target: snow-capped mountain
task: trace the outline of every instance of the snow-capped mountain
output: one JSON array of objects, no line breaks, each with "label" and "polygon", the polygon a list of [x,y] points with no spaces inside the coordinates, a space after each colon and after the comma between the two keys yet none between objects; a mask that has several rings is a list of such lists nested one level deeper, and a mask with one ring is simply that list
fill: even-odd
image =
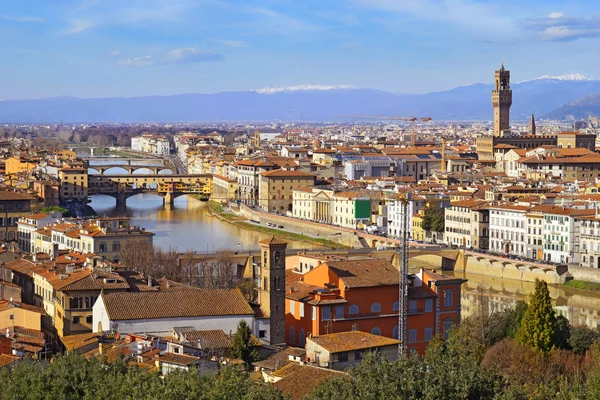
[{"label": "snow-capped mountain", "polygon": [[537,78],[529,80],[522,81],[517,83],[523,83],[527,82],[543,80],[554,81],[594,81],[596,80],[587,75],[579,73],[571,73],[573,74],[558,75],[560,76],[543,75]]},{"label": "snow-capped mountain", "polygon": [[301,85],[293,86],[275,87],[271,87],[259,89],[254,90],[255,92],[263,94],[269,94],[285,92],[310,91],[325,91],[329,90],[350,89],[358,89],[357,87],[348,85],[324,85],[305,84]]}]

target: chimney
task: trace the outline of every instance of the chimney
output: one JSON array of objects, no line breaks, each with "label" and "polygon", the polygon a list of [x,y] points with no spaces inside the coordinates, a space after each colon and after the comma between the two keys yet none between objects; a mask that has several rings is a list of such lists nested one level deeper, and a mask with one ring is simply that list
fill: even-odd
[{"label": "chimney", "polygon": [[104,354],[103,343],[101,342],[99,342],[98,346],[98,350],[100,355]]},{"label": "chimney", "polygon": [[152,287],[152,280],[150,276],[151,275],[148,275],[147,284],[150,287]]}]

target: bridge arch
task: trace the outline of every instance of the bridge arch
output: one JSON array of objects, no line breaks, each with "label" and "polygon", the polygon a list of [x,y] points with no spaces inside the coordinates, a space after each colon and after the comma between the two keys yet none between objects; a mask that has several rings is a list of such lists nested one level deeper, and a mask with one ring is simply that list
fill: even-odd
[{"label": "bridge arch", "polygon": [[128,170],[123,167],[117,166],[112,166],[109,168],[104,170],[104,175],[128,175]]},{"label": "bridge arch", "polygon": [[145,166],[133,167],[134,166],[130,167],[132,171],[131,174],[134,175],[149,175],[154,173],[154,167],[149,166]]},{"label": "bridge arch", "polygon": [[88,174],[91,175],[100,175],[100,170],[94,167],[90,166],[88,168]]},{"label": "bridge arch", "polygon": [[175,172],[170,168],[166,168],[158,170],[158,174],[161,175],[165,175],[172,174]]}]

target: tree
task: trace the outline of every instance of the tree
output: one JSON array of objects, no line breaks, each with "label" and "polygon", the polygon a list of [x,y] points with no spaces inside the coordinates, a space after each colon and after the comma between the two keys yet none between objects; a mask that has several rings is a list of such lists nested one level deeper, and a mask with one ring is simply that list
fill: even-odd
[{"label": "tree", "polygon": [[586,352],[599,337],[599,332],[593,329],[586,326],[578,326],[576,327],[571,327],[568,342],[571,347],[575,353],[581,354]]},{"label": "tree", "polygon": [[257,296],[256,285],[255,281],[251,278],[248,278],[241,280],[238,285],[238,287],[242,292],[247,300],[250,301],[255,301]]},{"label": "tree", "polygon": [[556,326],[556,317],[552,305],[546,281],[536,280],[534,293],[531,294],[530,301],[527,311],[524,313],[522,321],[516,336],[518,342],[544,352],[550,351],[555,344]]},{"label": "tree", "polygon": [[426,231],[444,232],[445,228],[445,214],[444,209],[437,209],[427,208],[424,213],[423,222],[423,229]]},{"label": "tree", "polygon": [[258,351],[252,343],[252,332],[245,320],[240,320],[237,330],[233,338],[233,340],[231,352],[233,357],[243,360],[249,368],[251,363],[257,360],[259,356]]},{"label": "tree", "polygon": [[515,338],[518,331],[521,325],[521,322],[526,311],[527,311],[528,307],[527,303],[521,300],[518,300],[514,308],[508,311],[505,330],[507,337]]}]

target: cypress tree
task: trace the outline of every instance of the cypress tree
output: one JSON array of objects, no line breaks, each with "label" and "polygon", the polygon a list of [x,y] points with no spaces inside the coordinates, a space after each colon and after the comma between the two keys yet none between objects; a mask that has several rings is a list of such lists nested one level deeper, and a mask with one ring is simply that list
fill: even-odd
[{"label": "cypress tree", "polygon": [[252,332],[245,320],[240,320],[237,330],[233,338],[231,353],[233,357],[243,360],[246,364],[248,368],[252,362],[258,360],[258,351],[252,343]]},{"label": "cypress tree", "polygon": [[556,326],[556,317],[552,306],[547,284],[545,281],[536,280],[534,293],[531,294],[529,306],[524,314],[519,328],[516,335],[516,340],[522,344],[530,346],[543,352],[547,352],[552,349],[555,336]]}]

